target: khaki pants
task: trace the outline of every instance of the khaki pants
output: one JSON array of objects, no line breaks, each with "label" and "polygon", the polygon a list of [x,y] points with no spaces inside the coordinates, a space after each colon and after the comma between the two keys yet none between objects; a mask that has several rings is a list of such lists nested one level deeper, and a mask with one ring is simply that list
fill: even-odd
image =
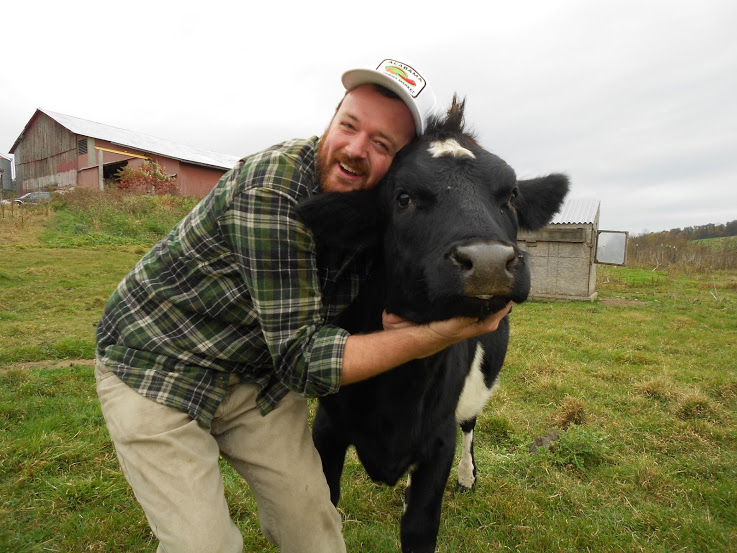
[{"label": "khaki pants", "polygon": [[123,471],[146,515],[151,528],[159,540],[158,553],[241,553],[243,546],[242,536],[230,517],[218,464],[220,454],[246,479],[257,501],[262,533],[283,552],[345,552],[340,517],[330,500],[319,456],[312,441],[307,421],[307,401],[298,394],[291,393],[281,401],[275,410],[263,418],[255,404],[257,390],[254,385],[232,382],[208,432],[185,413],[145,398],[128,386],[98,360],[95,370],[97,389],[105,419]]}]

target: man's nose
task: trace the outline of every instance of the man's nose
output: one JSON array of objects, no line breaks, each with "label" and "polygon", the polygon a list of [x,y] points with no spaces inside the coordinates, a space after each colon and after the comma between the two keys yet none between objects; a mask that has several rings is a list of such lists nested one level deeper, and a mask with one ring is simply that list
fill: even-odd
[{"label": "man's nose", "polygon": [[354,158],[364,158],[367,156],[368,144],[369,143],[368,136],[364,133],[358,133],[352,137],[345,149],[347,154]]}]

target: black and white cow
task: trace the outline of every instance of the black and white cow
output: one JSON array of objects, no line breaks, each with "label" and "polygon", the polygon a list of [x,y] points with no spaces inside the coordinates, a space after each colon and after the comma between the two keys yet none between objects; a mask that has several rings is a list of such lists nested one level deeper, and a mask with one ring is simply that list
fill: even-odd
[{"label": "black and white cow", "polygon": [[[518,180],[512,168],[495,155],[481,148],[463,128],[463,104],[454,101],[445,118],[434,118],[425,135],[400,152],[388,175],[375,191],[317,195],[300,206],[301,215],[317,237],[318,255],[330,255],[340,248],[374,245],[376,251],[374,276],[363,287],[357,299],[336,323],[356,334],[382,329],[382,309],[420,324],[459,315],[481,318],[500,310],[510,301],[525,302],[530,288],[530,274],[525,254],[515,246],[518,228],[536,229],[545,225],[558,210],[568,190],[568,178],[560,173],[530,180]],[[371,479],[394,486],[405,473],[410,473],[401,525],[403,552],[431,552],[435,550],[443,493],[453,463],[458,423],[463,431],[463,453],[459,468],[459,487],[472,488],[476,481],[476,469],[473,457],[473,431],[478,414],[487,402],[506,355],[510,324],[505,317],[496,332],[462,342],[428,358],[416,360],[374,378],[342,388],[339,393],[321,398],[313,426],[313,435],[336,506],[340,495],[340,480],[347,448],[352,444]]]}]

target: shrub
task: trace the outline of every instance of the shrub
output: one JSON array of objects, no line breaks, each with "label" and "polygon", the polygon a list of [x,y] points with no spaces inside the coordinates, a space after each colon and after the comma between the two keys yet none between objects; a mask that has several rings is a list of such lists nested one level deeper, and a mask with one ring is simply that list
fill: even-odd
[{"label": "shrub", "polygon": [[116,175],[119,179],[116,185],[119,189],[128,190],[140,193],[161,195],[166,194],[173,195],[177,193],[174,177],[165,174],[162,168],[156,161],[150,160],[145,160],[139,168],[135,168],[128,166],[122,168]]}]

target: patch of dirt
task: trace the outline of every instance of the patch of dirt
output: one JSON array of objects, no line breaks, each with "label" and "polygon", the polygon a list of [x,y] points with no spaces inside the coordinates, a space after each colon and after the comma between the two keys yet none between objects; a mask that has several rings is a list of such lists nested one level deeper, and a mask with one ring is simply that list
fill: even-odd
[{"label": "patch of dirt", "polygon": [[0,366],[0,371],[9,370],[39,369],[51,369],[65,367],[77,366],[94,367],[94,359],[68,359],[66,360],[49,360],[33,362],[25,362],[13,363],[4,366]]},{"label": "patch of dirt", "polygon": [[531,453],[536,454],[546,450],[554,451],[557,447],[556,443],[560,438],[559,433],[555,430],[553,430],[546,435],[537,437],[533,442],[529,449]]}]

